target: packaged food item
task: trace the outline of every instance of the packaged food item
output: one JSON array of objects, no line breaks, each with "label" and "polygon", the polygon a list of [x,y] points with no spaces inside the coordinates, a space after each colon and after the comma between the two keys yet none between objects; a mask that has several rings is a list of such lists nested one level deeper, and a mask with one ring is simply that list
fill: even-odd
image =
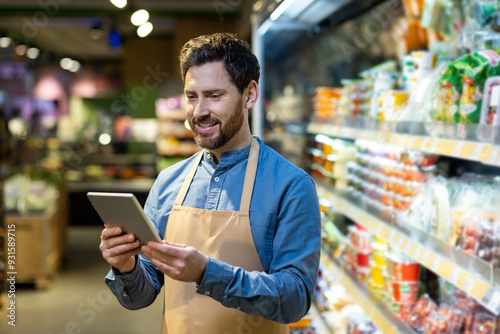
[{"label": "packaged food item", "polygon": [[401,303],[413,303],[416,301],[419,289],[419,282],[402,282],[392,281],[394,301]]},{"label": "packaged food item", "polygon": [[392,258],[393,263],[394,267],[394,280],[400,282],[418,282],[419,276],[420,264],[407,259],[396,259]]},{"label": "packaged food item", "polygon": [[483,89],[486,79],[499,74],[499,63],[500,57],[495,51],[489,50],[483,50],[463,56],[450,63],[444,71],[440,79],[441,88],[437,93],[438,106],[437,121],[468,123],[479,123],[481,108],[483,97]]},{"label": "packaged food item", "polygon": [[498,334],[499,325],[495,316],[488,313],[484,312],[482,313],[478,313],[474,314],[473,318],[474,320],[471,331],[471,334]]},{"label": "packaged food item", "polygon": [[464,317],[462,311],[447,304],[442,303],[438,308],[438,312],[434,312],[427,318],[425,323],[423,332],[426,334],[438,334],[442,333],[451,334],[459,334],[462,326]]},{"label": "packaged food item", "polygon": [[407,101],[409,96],[408,92],[392,90],[381,92],[379,99],[378,97],[377,118],[383,120],[387,120],[392,121],[397,120]]},{"label": "packaged food item", "polygon": [[394,301],[392,303],[392,310],[403,322],[407,322],[408,317],[414,305],[414,303],[405,303]]},{"label": "packaged food item", "polygon": [[357,262],[358,267],[369,267],[371,252],[370,250],[356,250],[356,254]]},{"label": "packaged food item", "polygon": [[372,263],[370,277],[371,278],[371,282],[376,285],[376,286],[381,287],[384,285],[384,278],[385,268],[383,267],[377,266],[373,264]]},{"label": "packaged food item", "polygon": [[500,123],[498,112],[498,108],[500,104],[500,76],[495,76],[487,79],[485,83],[484,90],[481,112],[480,124],[499,125]]},{"label": "packaged food item", "polygon": [[430,298],[428,294],[424,294],[416,302],[407,318],[407,323],[412,327],[418,331],[422,331],[427,318],[433,313],[437,311],[438,307],[436,303]]}]

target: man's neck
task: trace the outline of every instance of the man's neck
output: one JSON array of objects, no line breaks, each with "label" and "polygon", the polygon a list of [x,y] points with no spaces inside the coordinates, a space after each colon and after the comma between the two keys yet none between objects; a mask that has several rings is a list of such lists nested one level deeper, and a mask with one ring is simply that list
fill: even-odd
[{"label": "man's neck", "polygon": [[214,161],[217,165],[218,164],[223,153],[235,151],[243,149],[247,147],[251,144],[252,140],[252,136],[250,132],[248,132],[248,135],[246,135],[244,140],[238,140],[237,142],[233,142],[234,138],[232,140],[222,147],[218,149],[213,150],[209,150],[209,152],[213,155]]}]

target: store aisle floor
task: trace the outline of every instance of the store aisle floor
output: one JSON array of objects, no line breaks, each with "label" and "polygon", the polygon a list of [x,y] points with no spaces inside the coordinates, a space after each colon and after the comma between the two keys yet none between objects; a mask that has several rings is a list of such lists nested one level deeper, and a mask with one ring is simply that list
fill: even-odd
[{"label": "store aisle floor", "polygon": [[30,286],[16,286],[16,327],[7,325],[8,318],[3,314],[0,323],[0,333],[75,334],[79,333],[106,334],[159,333],[160,325],[163,299],[160,295],[151,306],[143,310],[131,311],[124,309],[116,300],[104,283],[104,277],[110,267],[102,258],[98,247],[101,228],[97,226],[93,227],[81,227],[71,226],[69,232],[69,253],[58,275],[47,289],[37,290]]}]

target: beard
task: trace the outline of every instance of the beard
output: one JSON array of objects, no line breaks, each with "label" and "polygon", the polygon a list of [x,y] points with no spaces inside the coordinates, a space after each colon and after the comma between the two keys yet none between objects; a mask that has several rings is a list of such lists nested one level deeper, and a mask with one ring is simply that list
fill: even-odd
[{"label": "beard", "polygon": [[[225,145],[236,135],[243,125],[244,121],[244,114],[242,111],[242,99],[241,96],[227,119],[227,121],[224,125],[218,120],[211,119],[210,115],[197,118],[188,118],[189,124],[194,134],[194,140],[199,146],[205,149],[212,150],[219,149]],[[211,123],[216,121],[219,125],[220,132],[215,135],[212,133],[200,133],[195,126],[195,124],[204,123]]]}]

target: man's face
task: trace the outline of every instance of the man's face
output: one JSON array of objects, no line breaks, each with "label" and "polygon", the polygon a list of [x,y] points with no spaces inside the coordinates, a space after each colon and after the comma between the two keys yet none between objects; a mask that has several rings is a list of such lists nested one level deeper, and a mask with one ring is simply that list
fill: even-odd
[{"label": "man's face", "polygon": [[199,66],[191,67],[186,73],[184,90],[187,100],[186,110],[188,119],[190,126],[194,133],[196,143],[203,148],[214,150],[218,149],[224,146],[239,133],[242,127],[245,122],[245,118],[242,97],[234,83],[232,83],[226,70],[222,62],[214,62]]}]

